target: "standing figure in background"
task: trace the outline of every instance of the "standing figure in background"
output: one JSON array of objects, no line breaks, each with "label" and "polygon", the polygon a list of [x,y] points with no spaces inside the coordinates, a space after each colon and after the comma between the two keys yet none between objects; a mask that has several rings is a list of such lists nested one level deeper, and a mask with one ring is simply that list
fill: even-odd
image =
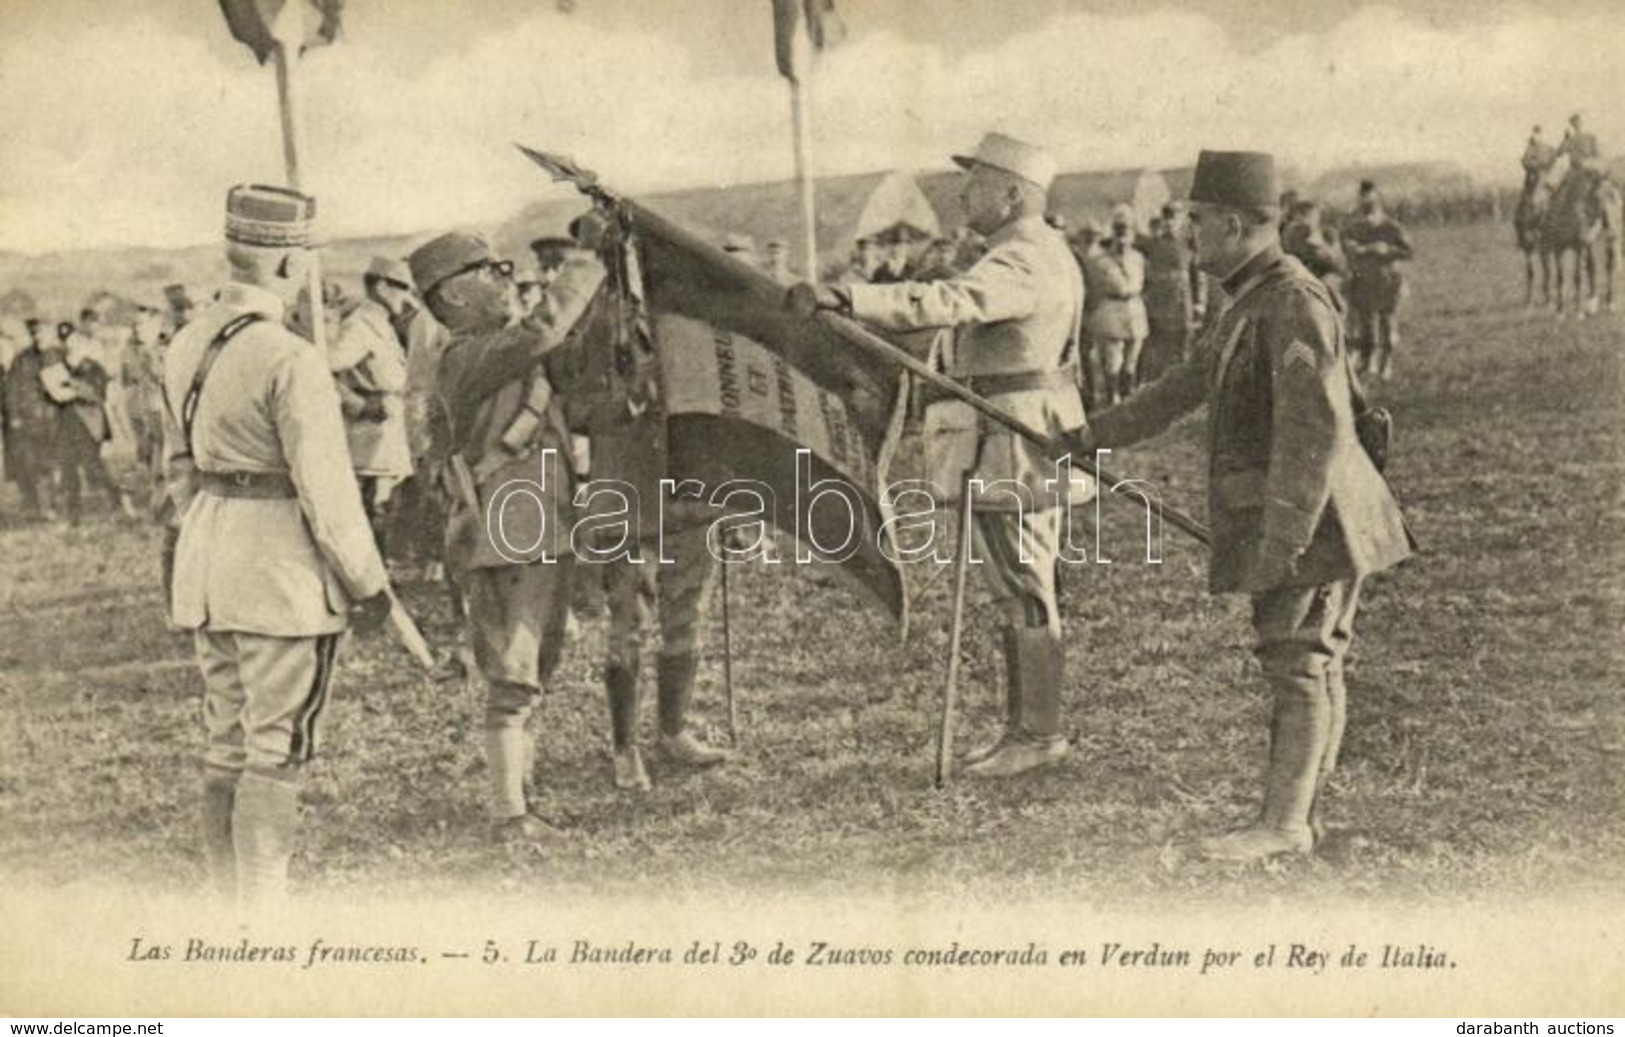
[{"label": "standing figure in background", "polygon": [[406,424],[407,352],[395,329],[397,319],[412,307],[413,291],[410,272],[404,260],[376,256],[363,276],[365,298],[340,323],[337,337],[330,343],[329,364],[339,391],[351,462],[359,481],[364,507],[381,554],[387,555],[386,545],[393,493],[414,474]]},{"label": "standing figure in background", "polygon": [[82,494],[86,485],[105,495],[109,506],[131,517],[136,514],[129,498],[111,477],[102,455],[103,445],[112,439],[112,427],[107,410],[108,387],[112,379],[96,356],[97,346],[88,336],[65,324],[70,333],[64,339],[63,364],[68,377],[71,396],[59,404],[57,446],[64,483],[65,507],[70,524],[77,525],[83,518]]},{"label": "standing figure in background", "polygon": [[7,478],[16,484],[22,497],[26,518],[54,517],[48,492],[55,448],[53,435],[57,420],[56,405],[45,391],[42,373],[46,366],[55,361],[54,352],[45,341],[42,322],[35,317],[25,321],[26,344],[12,358],[5,381],[5,462]]},{"label": "standing figure in background", "polygon": [[1185,358],[1196,325],[1194,291],[1197,276],[1194,253],[1188,244],[1184,213],[1173,203],[1169,203],[1153,223],[1151,235],[1140,244],[1145,255],[1146,277],[1144,295],[1148,332],[1139,372],[1140,379],[1146,382],[1154,381],[1161,373]]},{"label": "standing figure in background", "polygon": [[1344,227],[1342,239],[1350,270],[1348,297],[1350,324],[1356,352],[1354,361],[1357,372],[1369,372],[1386,381],[1392,377],[1393,353],[1400,345],[1399,308],[1405,294],[1405,277],[1401,265],[1415,254],[1405,229],[1386,214],[1377,186],[1369,179],[1360,184],[1358,212]]},{"label": "standing figure in background", "polygon": [[1092,297],[1087,324],[1091,343],[1090,368],[1095,407],[1118,403],[1133,393],[1140,356],[1149,328],[1143,293],[1146,281],[1145,255],[1135,246],[1134,211],[1124,204],[1113,209],[1110,232],[1091,261],[1088,283]]}]

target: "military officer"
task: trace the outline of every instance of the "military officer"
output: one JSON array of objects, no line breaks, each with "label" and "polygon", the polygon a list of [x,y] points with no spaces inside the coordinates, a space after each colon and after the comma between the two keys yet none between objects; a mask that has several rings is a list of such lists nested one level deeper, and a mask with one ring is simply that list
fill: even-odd
[{"label": "military officer", "polygon": [[[798,313],[830,308],[887,330],[954,329],[943,353],[947,372],[1030,426],[1057,435],[1082,428],[1086,419],[1075,375],[1084,292],[1080,269],[1064,237],[1043,220],[1057,163],[1044,149],[1000,133],[989,133],[971,156],[954,157],[965,172],[961,201],[970,227],[987,238],[988,252],[964,273],[940,281],[817,288],[795,285],[786,301]],[[1093,485],[1081,478],[1057,488],[1057,460],[1001,427],[989,425],[960,400],[942,400],[929,405],[924,418],[929,474],[940,499],[959,500],[965,491],[972,494],[976,548],[1004,621],[1003,644],[1008,673],[1006,730],[996,743],[973,754],[968,773],[987,777],[1011,776],[1060,762],[1070,750],[1059,726],[1064,654],[1055,590],[1055,569],[1065,503],[1091,499]]]},{"label": "military officer", "polygon": [[329,363],[340,393],[352,466],[360,481],[363,501],[376,539],[383,552],[391,499],[396,488],[413,474],[406,422],[407,353],[396,331],[396,323],[413,305],[413,284],[405,261],[388,257],[374,257],[363,277],[365,300],[343,317],[329,350]]},{"label": "military officer", "polygon": [[476,661],[486,683],[484,742],[490,780],[489,813],[496,841],[531,840],[552,836],[551,828],[529,813],[524,787],[534,749],[524,725],[539,701],[543,682],[560,659],[569,601],[572,480],[562,394],[556,391],[544,362],[563,342],[586,311],[605,276],[603,266],[586,254],[570,257],[547,286],[543,304],[521,317],[511,263],[498,258],[484,239],[474,234],[452,233],[435,238],[411,253],[410,270],[429,310],[450,335],[441,356],[436,384],[449,424],[448,478],[455,490],[445,558],[463,590]]},{"label": "military officer", "polygon": [[165,440],[171,495],[182,515],[173,573],[172,618],[192,632],[204,680],[205,772],[202,810],[204,847],[214,885],[253,913],[274,908],[282,898],[296,830],[301,773],[314,754],[340,634],[350,625],[373,629],[388,615],[387,577],[369,532],[354,479],[347,467],[338,399],[323,356],[282,326],[285,309],[305,282],[315,199],[275,187],[238,186],[227,195],[226,248],[231,282],[173,338],[164,365]]},{"label": "military officer", "polygon": [[1387,214],[1375,183],[1367,179],[1360,184],[1358,212],[1345,227],[1341,239],[1350,270],[1348,301],[1355,339],[1361,355],[1355,358],[1356,370],[1366,371],[1386,381],[1392,377],[1392,356],[1400,341],[1398,309],[1404,295],[1404,275],[1401,263],[1412,258],[1414,251],[1405,229]]},{"label": "military officer", "polygon": [[1223,284],[1229,305],[1204,331],[1191,357],[1123,405],[1098,414],[1081,444],[1084,449],[1123,447],[1156,434],[1205,401],[1208,405],[1209,503],[1214,535],[1208,581],[1212,592],[1250,594],[1256,652],[1275,698],[1262,815],[1255,825],[1206,842],[1202,849],[1213,859],[1249,860],[1312,849],[1311,813],[1322,784],[1335,766],[1347,708],[1343,669],[1363,580],[1404,560],[1413,549],[1398,506],[1355,434],[1353,391],[1341,322],[1327,289],[1278,244],[1274,158],[1263,153],[1203,151],[1191,190],[1198,238],[1198,263]]},{"label": "military officer", "polygon": [[1095,406],[1103,406],[1108,399],[1115,404],[1134,390],[1141,352],[1150,328],[1143,296],[1147,276],[1145,256],[1135,242],[1135,213],[1131,206],[1119,205],[1112,212],[1110,230],[1090,257],[1086,277],[1092,294],[1086,320],[1091,345],[1089,359]]}]

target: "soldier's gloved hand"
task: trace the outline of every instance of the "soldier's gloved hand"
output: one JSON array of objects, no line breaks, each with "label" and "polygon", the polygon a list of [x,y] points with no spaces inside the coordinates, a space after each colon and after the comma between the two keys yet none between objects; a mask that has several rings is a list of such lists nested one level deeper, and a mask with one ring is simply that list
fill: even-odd
[{"label": "soldier's gloved hand", "polygon": [[607,215],[595,209],[578,217],[572,222],[571,231],[583,248],[596,252],[601,248],[610,230],[610,221]]},{"label": "soldier's gloved hand", "polygon": [[786,293],[784,306],[789,312],[803,319],[810,319],[821,310],[840,312],[850,312],[850,300],[842,293],[832,288],[814,285],[807,282],[800,282],[790,287]]},{"label": "soldier's gloved hand", "polygon": [[1092,459],[1096,448],[1096,444],[1088,428],[1082,428],[1062,433],[1059,440],[1067,449],[1071,456]]},{"label": "soldier's gloved hand", "polygon": [[392,605],[391,597],[387,590],[353,603],[349,615],[350,626],[358,635],[369,636],[379,631],[387,621]]}]

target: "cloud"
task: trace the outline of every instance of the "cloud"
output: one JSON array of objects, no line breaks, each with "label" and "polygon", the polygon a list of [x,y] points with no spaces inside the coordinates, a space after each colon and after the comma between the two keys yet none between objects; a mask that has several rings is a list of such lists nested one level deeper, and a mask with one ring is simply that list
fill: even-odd
[{"label": "cloud", "polygon": [[[1530,122],[1543,121],[1554,136],[1571,109],[1582,107],[1607,147],[1625,142],[1625,112],[1601,104],[1621,94],[1620,30],[1604,16],[1505,15],[1468,28],[1437,28],[1387,7],[1366,7],[1329,32],[1281,35],[1262,48],[1239,46],[1232,28],[1202,15],[1163,9],[1127,17],[1067,14],[957,56],[886,31],[857,35],[824,59],[813,95],[819,169],[846,173],[894,166],[935,167],[995,127],[1044,142],[1071,168],[1188,164],[1200,146],[1260,146],[1308,170],[1345,162],[1452,158],[1479,175],[1508,178]],[[766,52],[736,65],[700,66],[680,42],[634,25],[606,32],[585,16],[562,17],[549,5],[408,66],[388,46],[425,9],[416,5],[354,5],[346,40],[308,56],[299,76],[308,124],[307,180],[320,195],[327,233],[338,235],[494,224],[552,188],[509,145],[516,140],[571,154],[630,192],[788,176],[792,167],[786,92]],[[170,245],[213,239],[225,186],[247,180],[282,179],[273,76],[246,55],[138,16],[85,24],[67,46],[26,31],[6,33],[0,45],[0,119],[10,138],[0,158],[0,247],[31,250],[119,243]]]}]

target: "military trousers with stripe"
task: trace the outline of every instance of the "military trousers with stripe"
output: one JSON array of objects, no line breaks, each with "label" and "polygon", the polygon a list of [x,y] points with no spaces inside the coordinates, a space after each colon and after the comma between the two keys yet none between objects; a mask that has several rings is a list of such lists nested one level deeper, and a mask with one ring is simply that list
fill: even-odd
[{"label": "military trousers with stripe", "polygon": [[195,648],[205,685],[203,712],[206,737],[205,762],[210,768],[227,772],[255,771],[277,772],[309,762],[315,753],[335,662],[339,633],[314,637],[282,637],[206,629],[195,632]]}]

